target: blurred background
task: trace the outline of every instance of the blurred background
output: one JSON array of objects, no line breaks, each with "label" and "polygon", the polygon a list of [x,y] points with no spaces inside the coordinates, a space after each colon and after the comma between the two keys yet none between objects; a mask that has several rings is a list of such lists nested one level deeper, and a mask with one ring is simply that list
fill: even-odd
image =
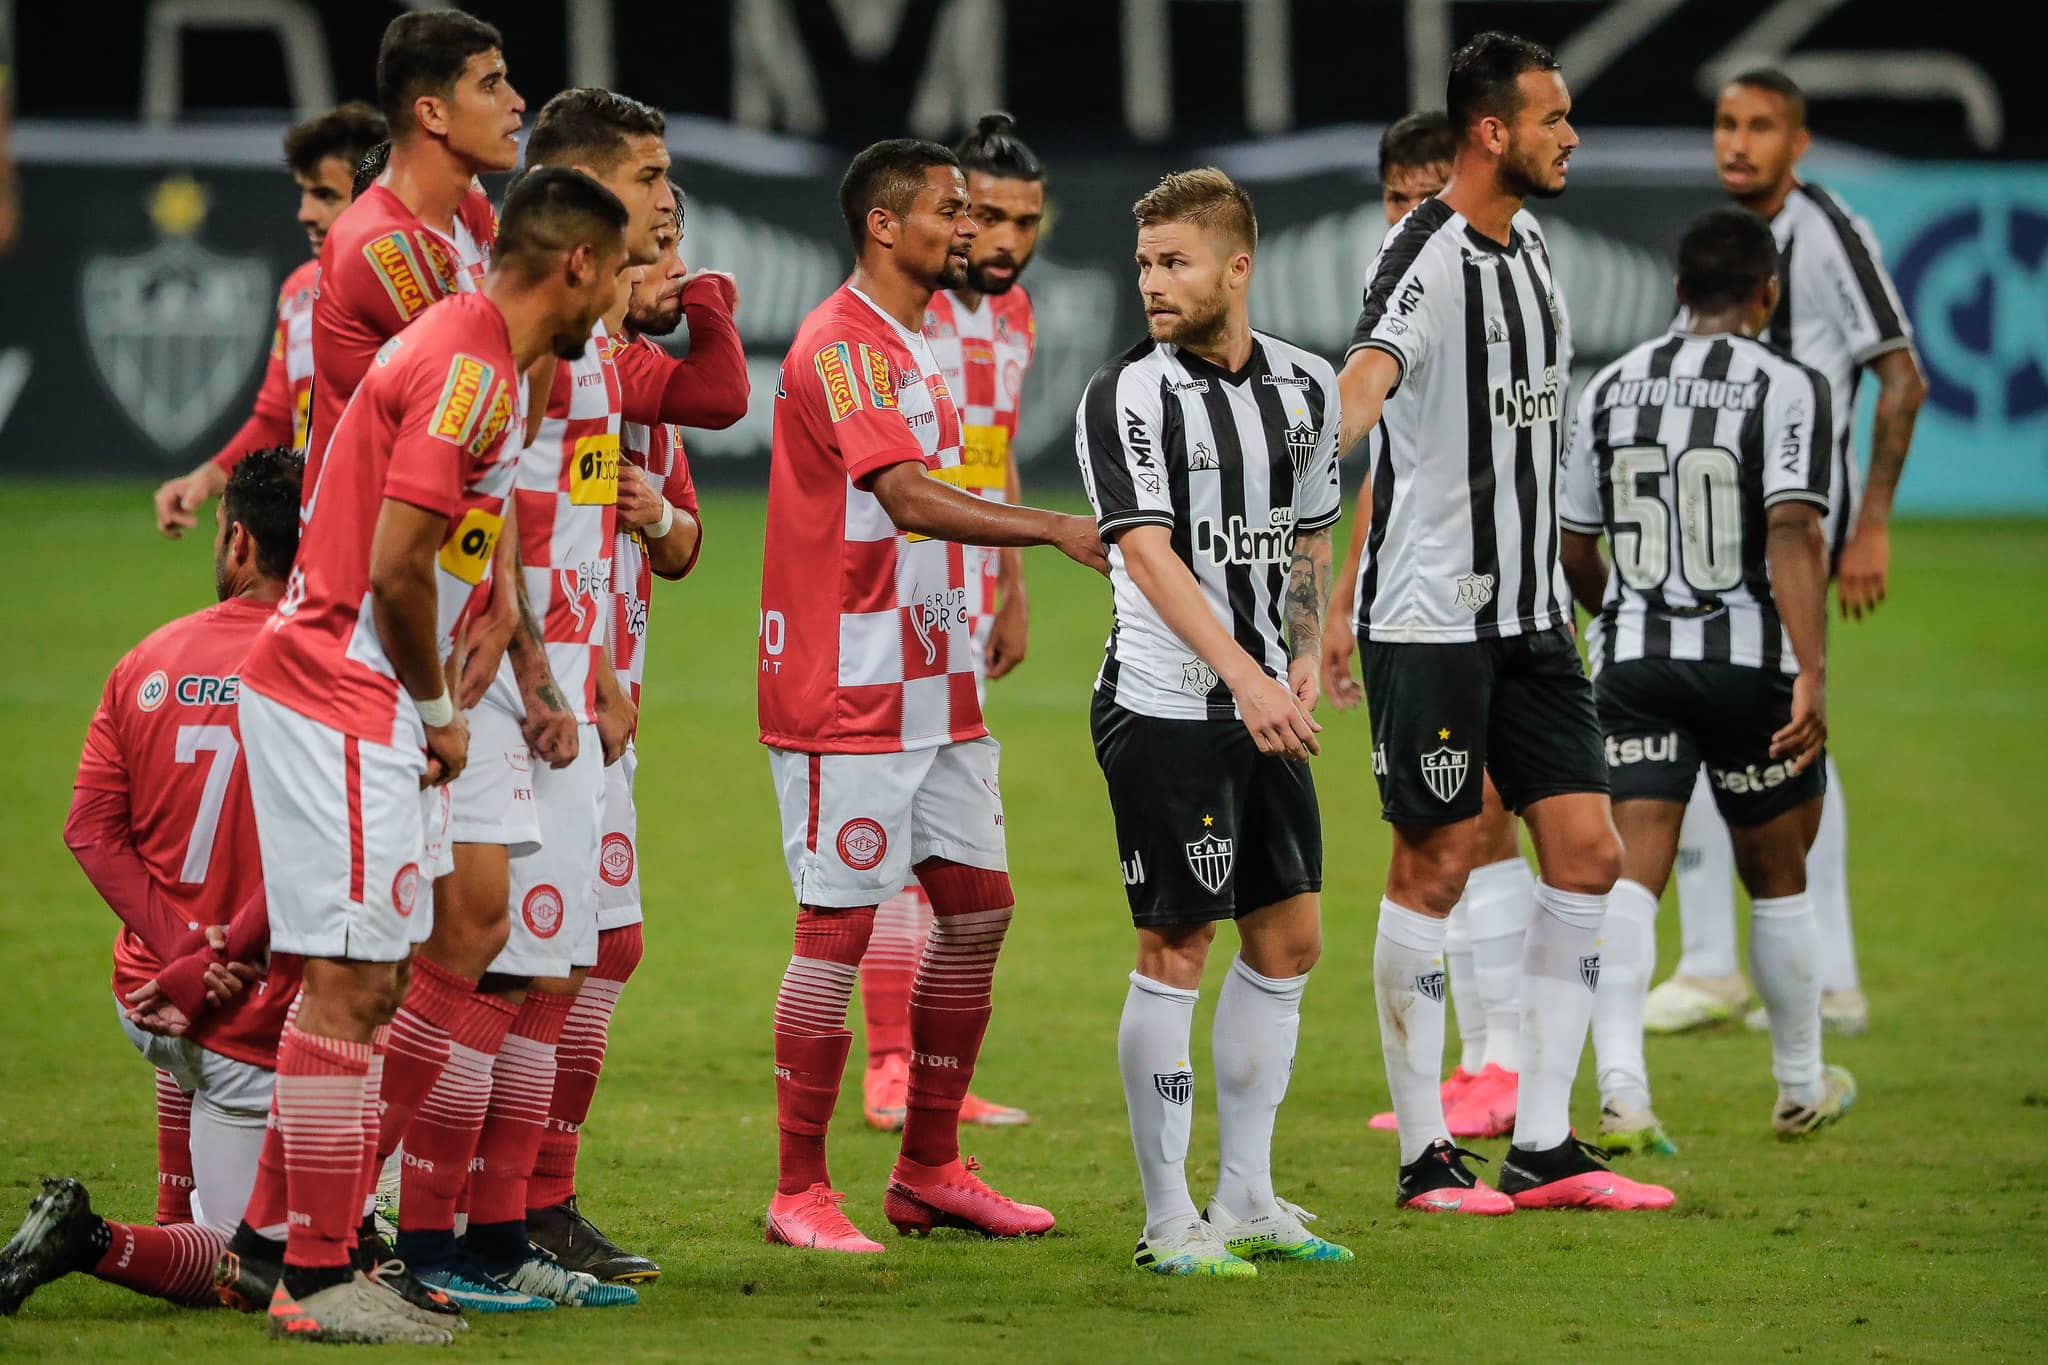
[{"label": "blurred background", "polygon": [[[567,84],[608,85],[669,110],[670,146],[689,199],[686,259],[737,274],[756,401],[747,421],[689,442],[700,482],[763,484],[775,371],[797,323],[849,268],[833,191],[848,156],[867,141],[908,131],[952,141],[985,109],[1007,108],[1050,167],[1050,225],[1025,282],[1038,308],[1041,353],[1030,373],[1019,449],[1032,487],[1074,487],[1070,416],[1088,374],[1139,335],[1128,204],[1165,170],[1213,162],[1249,185],[1261,216],[1254,324],[1339,357],[1382,226],[1374,164],[1380,129],[1414,107],[1440,107],[1447,54],[1482,28],[1507,27],[1554,46],[1573,92],[1582,143],[1565,197],[1542,205],[1585,371],[1666,325],[1672,312],[1668,250],[1690,215],[1717,202],[1709,129],[1712,91],[1735,69],[1779,64],[1808,89],[1815,143],[1802,174],[1833,189],[1871,222],[1912,319],[1930,385],[1899,502],[1905,513],[2048,513],[2048,125],[2023,91],[2039,60],[2008,28],[2019,7],[1969,0],[1930,9],[1872,0],[1059,0],[530,0],[464,6],[502,28],[512,77],[533,111]],[[7,144],[16,190],[0,228],[0,475],[166,475],[190,469],[240,425],[262,370],[278,283],[306,254],[279,137],[293,119],[372,92],[375,47],[394,0],[139,0],[80,6],[0,0],[0,90],[13,107]]]}]

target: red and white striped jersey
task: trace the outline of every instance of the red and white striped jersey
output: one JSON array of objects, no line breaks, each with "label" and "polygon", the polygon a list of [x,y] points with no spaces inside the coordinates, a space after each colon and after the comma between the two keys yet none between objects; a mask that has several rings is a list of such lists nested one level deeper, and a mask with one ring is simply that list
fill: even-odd
[{"label": "red and white striped jersey", "polygon": [[249,451],[283,445],[299,451],[306,449],[312,374],[311,325],[318,273],[317,261],[307,260],[289,274],[280,288],[272,346],[250,416],[213,457],[213,463],[230,473]]},{"label": "red and white striped jersey", "polygon": [[[1022,387],[1035,350],[1036,330],[1033,308],[1024,288],[1014,287],[1004,293],[983,296],[979,307],[970,311],[953,291],[936,292],[925,314],[925,336],[945,376],[961,416],[964,454],[958,478],[948,481],[991,501],[1006,502],[1009,462],[1017,431]],[[995,609],[1000,552],[984,547],[968,547],[970,614],[978,617]]]},{"label": "red and white striped jersey", "polygon": [[944,479],[959,481],[963,454],[960,420],[938,362],[921,333],[906,329],[848,283],[806,317],[783,363],[774,420],[758,655],[758,700],[762,742],[800,752],[900,752],[985,736],[973,669],[964,546],[900,533],[869,487],[892,464],[915,461]]},{"label": "red and white striped jersey", "polygon": [[[653,573],[640,532],[619,527],[614,537],[613,612],[610,641],[612,664],[637,707],[644,675]],[[683,446],[682,428],[672,423],[645,424],[624,421],[621,428],[624,458],[643,469],[650,487],[680,511],[699,521],[701,551],[701,520],[697,495]],[[611,341],[612,356],[633,345],[661,349],[653,338],[622,333]]]},{"label": "red and white striped jersey", "polygon": [[596,693],[595,667],[602,665],[602,621],[613,606],[612,581],[621,435],[621,388],[605,327],[599,322],[578,359],[559,362],[535,440],[519,456],[515,497],[520,551],[528,597],[541,623],[551,670],[579,724],[593,722]]}]

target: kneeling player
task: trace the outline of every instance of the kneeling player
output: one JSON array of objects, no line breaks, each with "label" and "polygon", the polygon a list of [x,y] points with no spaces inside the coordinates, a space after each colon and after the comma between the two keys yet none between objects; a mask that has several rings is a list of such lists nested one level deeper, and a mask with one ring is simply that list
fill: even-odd
[{"label": "kneeling player", "polygon": [[[1680,244],[1678,291],[1686,319],[1669,335],[1646,342],[1603,370],[1583,392],[1567,457],[1562,562],[1577,601],[1600,616],[1602,630],[1596,692],[1624,857],[1605,923],[1592,1029],[1603,1105],[1601,1145],[1615,1152],[1654,1146],[1664,1135],[1651,1107],[1642,1037],[1658,900],[1672,869],[1685,806],[1703,763],[1753,901],[1750,970],[1768,1011],[1778,1097],[1770,1122],[1780,1137],[1801,1137],[1842,1116],[1856,1096],[1848,1071],[1821,1065],[1819,931],[1807,894],[1806,855],[1818,828],[1824,788],[1826,567],[1821,523],[1830,495],[1831,396],[1825,378],[1758,341],[1780,298],[1771,229],[1750,211],[1720,208],[1697,219]],[[1613,572],[1604,572],[1595,539],[1604,532],[1614,555]]]},{"label": "kneeling player", "polygon": [[[1274,1120],[1291,1072],[1307,972],[1320,955],[1321,830],[1308,755],[1319,751],[1311,713],[1318,696],[1322,615],[1330,593],[1330,527],[1342,516],[1335,457],[1340,421],[1335,375],[1323,359],[1250,328],[1245,311],[1257,233],[1250,198],[1218,170],[1170,175],[1136,204],[1138,274],[1151,337],[1096,373],[1080,407],[1077,442],[1080,465],[1110,556],[1116,619],[1096,686],[1090,725],[1109,791],[1139,950],[1119,1028],[1118,1055],[1147,1211],[1133,1263],[1156,1273],[1251,1277],[1255,1258],[1351,1261],[1351,1252],[1308,1233],[1305,1212],[1275,1195],[1269,1161]],[[1242,946],[1223,983],[1213,1029],[1221,1155],[1218,1185],[1205,1214],[1197,1211],[1184,1178],[1194,1092],[1189,1031],[1216,921],[1235,918]]]}]

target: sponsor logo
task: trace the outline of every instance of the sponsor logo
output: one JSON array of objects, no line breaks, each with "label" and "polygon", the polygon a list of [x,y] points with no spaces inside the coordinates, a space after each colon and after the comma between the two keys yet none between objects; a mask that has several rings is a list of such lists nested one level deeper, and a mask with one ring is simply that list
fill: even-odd
[{"label": "sponsor logo", "polygon": [[1403,317],[1411,315],[1422,304],[1426,293],[1424,283],[1419,277],[1409,279],[1397,297],[1394,310]]},{"label": "sponsor logo", "polygon": [[[1209,829],[1202,837],[1185,845],[1187,861],[1197,881],[1212,894],[1218,893],[1230,876],[1234,859],[1234,840],[1217,835]],[[1213,825],[1214,817],[1204,815],[1204,827]]]},{"label": "sponsor logo", "polygon": [[1435,971],[1419,974],[1415,979],[1415,986],[1418,992],[1433,1002],[1441,1003],[1445,995],[1446,973],[1440,969]]},{"label": "sponsor logo", "polygon": [[1148,430],[1143,420],[1134,410],[1127,408],[1124,412],[1125,446],[1139,482],[1150,493],[1157,494],[1161,487]]},{"label": "sponsor logo", "polygon": [[1153,1079],[1156,1092],[1169,1103],[1184,1106],[1191,1102],[1193,1095],[1193,1077],[1191,1069],[1184,1069],[1169,1073],[1155,1073]]},{"label": "sponsor logo", "polygon": [[876,409],[894,409],[897,405],[897,398],[888,358],[881,350],[862,344],[860,348],[863,375],[871,401]]},{"label": "sponsor logo", "polygon": [[1497,316],[1487,316],[1485,323],[1485,340],[1487,344],[1506,344],[1509,340],[1509,334],[1502,319]]},{"label": "sponsor logo", "polygon": [[1798,773],[1792,760],[1785,760],[1760,767],[1753,763],[1739,769],[1718,769],[1709,765],[1708,774],[1715,787],[1734,794],[1752,794],[1776,788],[1796,777]]},{"label": "sponsor logo", "polygon": [[615,831],[605,835],[601,844],[599,864],[601,876],[606,883],[615,887],[623,887],[630,882],[634,870],[635,856],[632,840],[624,833]]},{"label": "sponsor logo", "polygon": [[887,836],[882,826],[872,819],[861,817],[848,821],[841,826],[835,841],[838,853],[844,863],[853,869],[862,871],[871,870],[881,862],[887,851]]},{"label": "sponsor logo", "polygon": [[544,939],[552,938],[560,929],[564,915],[564,902],[560,892],[551,885],[539,884],[532,888],[523,899],[521,906],[522,917],[527,927],[536,937]]},{"label": "sponsor logo", "polygon": [[1121,860],[1123,883],[1127,887],[1145,884],[1146,875],[1142,859],[1142,850],[1134,853],[1129,859]]},{"label": "sponsor logo", "polygon": [[414,911],[420,878],[418,863],[408,862],[395,874],[391,889],[391,897],[394,908],[401,917],[410,917]]},{"label": "sponsor logo", "polygon": [[1198,659],[1183,662],[1180,686],[1184,691],[1199,697],[1207,697],[1215,691],[1219,681],[1214,669],[1202,661]]},{"label": "sponsor logo", "polygon": [[619,480],[620,438],[616,433],[601,433],[579,438],[575,441],[570,466],[570,501],[572,505],[599,506],[616,504]]},{"label": "sponsor logo", "polygon": [[501,384],[495,390],[487,414],[463,448],[472,456],[481,457],[498,443],[512,423],[515,411],[515,398],[511,385]]},{"label": "sponsor logo", "polygon": [[401,1147],[400,1151],[402,1166],[431,1174],[434,1169],[434,1162]]},{"label": "sponsor logo", "polygon": [[793,1073],[789,1068],[776,1064],[773,1068],[773,1072],[776,1078],[781,1079],[793,1079]]},{"label": "sponsor logo", "polygon": [[924,654],[924,664],[928,667],[936,664],[938,655],[937,636],[955,629],[966,630],[969,626],[966,588],[949,588],[929,595],[908,607],[911,625]]},{"label": "sponsor logo", "polygon": [[1462,1196],[1446,1200],[1434,1197],[1425,1196],[1423,1202],[1433,1208],[1448,1212],[1458,1210],[1462,1205]]},{"label": "sponsor logo", "polygon": [[519,773],[529,773],[531,768],[530,751],[524,747],[502,752],[507,766],[511,771]]},{"label": "sponsor logo", "polygon": [[136,707],[145,712],[152,712],[159,707],[170,693],[170,684],[167,674],[162,670],[156,670],[147,676],[139,686],[136,696]]},{"label": "sponsor logo", "polygon": [[1620,739],[1610,735],[1605,738],[1606,761],[1611,768],[1645,762],[1673,762],[1678,758],[1678,738],[1674,730],[1664,734]]},{"label": "sponsor logo", "polygon": [[378,275],[401,319],[408,322],[426,308],[434,299],[410,237],[401,230],[377,238],[363,246],[363,254]]},{"label": "sponsor logo", "polygon": [[202,675],[186,675],[179,678],[173,690],[174,697],[180,704],[190,706],[233,705],[239,700],[239,675],[216,676]]},{"label": "sponsor logo", "polygon": [[1375,335],[1388,338],[1400,337],[1408,333],[1410,329],[1408,324],[1397,317],[1384,317],[1375,331]]},{"label": "sponsor logo", "polygon": [[1561,395],[1556,373],[1553,367],[1546,372],[1544,386],[1533,390],[1526,380],[1516,380],[1512,389],[1497,385],[1492,392],[1492,414],[1510,429],[1529,428],[1558,420],[1561,409]]},{"label": "sponsor logo", "polygon": [[1189,456],[1189,468],[1191,472],[1220,470],[1220,460],[1206,442],[1198,442]]},{"label": "sponsor logo", "polygon": [[1204,378],[1196,378],[1172,383],[1168,386],[1170,392],[1177,393],[1206,394],[1210,391],[1210,385],[1208,380]]},{"label": "sponsor logo", "polygon": [[1008,429],[1000,425],[974,424],[963,426],[963,443],[961,451],[962,487],[979,490],[1001,489],[1005,487],[1008,461]]},{"label": "sponsor logo", "polygon": [[1389,771],[1389,766],[1384,744],[1375,744],[1372,755],[1372,772],[1375,777],[1382,777],[1387,775]]},{"label": "sponsor logo", "polygon": [[1271,513],[1272,524],[1265,527],[1252,527],[1234,513],[1225,529],[1205,518],[1197,523],[1195,548],[1199,552],[1208,554],[1214,564],[1283,564],[1289,561],[1294,535],[1294,511],[1290,508],[1274,508]]},{"label": "sponsor logo", "polygon": [[[583,560],[573,569],[566,567],[556,570],[561,592],[572,617],[574,631],[581,637],[592,618],[595,603],[611,594],[612,560]],[[592,605],[585,607],[586,597]]]},{"label": "sponsor logo", "polygon": [[485,408],[483,397],[494,376],[493,368],[478,358],[458,352],[451,358],[449,370],[430,431],[433,436],[461,445],[467,445]]},{"label": "sponsor logo", "polygon": [[1600,973],[1601,958],[1599,954],[1595,953],[1581,956],[1578,960],[1579,977],[1589,991],[1597,990]]},{"label": "sponsor logo", "polygon": [[854,364],[849,344],[836,341],[820,349],[814,357],[814,363],[823,384],[831,419],[835,424],[861,408],[862,403],[854,378]]},{"label": "sponsor logo", "polygon": [[503,518],[478,506],[467,509],[441,547],[437,557],[438,566],[461,581],[474,587],[482,581],[487,571],[503,527]]},{"label": "sponsor logo", "polygon": [[457,261],[452,257],[437,235],[431,232],[423,232],[416,237],[423,255],[439,286],[442,294],[452,294],[459,289],[460,273]]},{"label": "sponsor logo", "polygon": [[1420,756],[1419,765],[1425,783],[1439,801],[1447,804],[1452,801],[1461,789],[1469,768],[1469,750],[1454,750],[1445,745]]},{"label": "sponsor logo", "polygon": [[960,1069],[960,1063],[957,1056],[927,1054],[913,1050],[911,1055],[913,1063],[940,1069]]},{"label": "sponsor logo", "polygon": [[1627,378],[1614,380],[1604,392],[1599,405],[1603,407],[1656,407],[1677,406],[1709,410],[1748,411],[1754,409],[1762,392],[1757,381],[1734,381],[1686,377],[1666,378]]},{"label": "sponsor logo", "polygon": [[1475,614],[1491,601],[1496,580],[1495,575],[1471,573],[1460,577],[1454,583],[1454,605]]},{"label": "sponsor logo", "polygon": [[1803,430],[1808,417],[1806,405],[1802,400],[1796,402],[1788,416],[1780,441],[1778,453],[1781,470],[1788,475],[1798,473],[1804,443]]},{"label": "sponsor logo", "polygon": [[1293,375],[1275,375],[1269,374],[1262,377],[1262,383],[1269,386],[1308,388],[1310,382],[1306,377]]}]

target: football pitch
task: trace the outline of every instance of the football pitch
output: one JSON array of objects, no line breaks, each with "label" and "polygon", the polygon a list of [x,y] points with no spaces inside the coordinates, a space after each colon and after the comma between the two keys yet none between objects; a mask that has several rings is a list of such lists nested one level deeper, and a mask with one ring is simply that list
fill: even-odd
[{"label": "football pitch", "polygon": [[[837,1112],[832,1171],[855,1221],[889,1245],[885,1256],[830,1258],[762,1245],[762,1217],[775,1170],[769,1020],[792,917],[766,760],[755,740],[753,667],[762,502],[749,496],[709,499],[705,559],[690,581],[656,588],[639,772],[647,958],[625,993],[583,1148],[582,1202],[610,1234],[666,1267],[638,1308],[473,1320],[452,1352],[491,1359],[1278,1360],[1693,1358],[2013,1359],[2048,1355],[2048,1069],[2039,1050],[2048,1019],[2041,772],[2048,769],[2048,635],[2031,603],[2048,574],[2048,523],[1915,523],[1895,528],[1892,597],[1873,622],[1835,626],[1830,717],[1852,817],[1850,862],[1871,1034],[1827,1046],[1861,1081],[1859,1105],[1844,1125],[1801,1147],[1772,1141],[1767,1042],[1738,1029],[1649,1043],[1658,1108],[1682,1155],[1626,1159],[1625,1171],[1675,1187],[1680,1203],[1666,1215],[1522,1214],[1498,1221],[1395,1213],[1393,1139],[1364,1125],[1385,1104],[1369,963],[1388,836],[1376,816],[1364,715],[1329,711],[1317,770],[1328,848],[1324,956],[1308,990],[1299,1052],[1275,1144],[1276,1184],[1359,1256],[1355,1265],[1270,1265],[1252,1282],[1166,1281],[1130,1268],[1142,1216],[1113,1050],[1132,946],[1104,792],[1087,737],[1086,694],[1109,619],[1107,585],[1046,550],[1027,555],[1033,618],[1028,661],[991,690],[1018,903],[976,1090],[1033,1111],[1030,1127],[968,1134],[996,1186],[1055,1210],[1060,1228],[1038,1244],[897,1239],[880,1214],[894,1140],[861,1125],[857,1059]],[[158,540],[140,484],[4,484],[0,691],[0,937],[10,1038],[0,1050],[0,1219],[10,1232],[42,1174],[79,1176],[108,1216],[147,1221],[154,1206],[153,1098],[149,1072],[118,1032],[108,998],[108,947],[115,925],[63,848],[59,834],[85,726],[110,665],[152,627],[213,600],[206,539]],[[258,1318],[183,1310],[72,1276],[0,1322],[0,1358],[214,1360],[274,1351]],[[1196,1025],[1197,1116],[1189,1183],[1202,1201],[1216,1169],[1206,1023],[1233,939],[1224,930]],[[1583,1132],[1597,1123],[1589,1056],[1574,1111]],[[1676,957],[1676,914],[1666,902],[1659,978]]]}]

